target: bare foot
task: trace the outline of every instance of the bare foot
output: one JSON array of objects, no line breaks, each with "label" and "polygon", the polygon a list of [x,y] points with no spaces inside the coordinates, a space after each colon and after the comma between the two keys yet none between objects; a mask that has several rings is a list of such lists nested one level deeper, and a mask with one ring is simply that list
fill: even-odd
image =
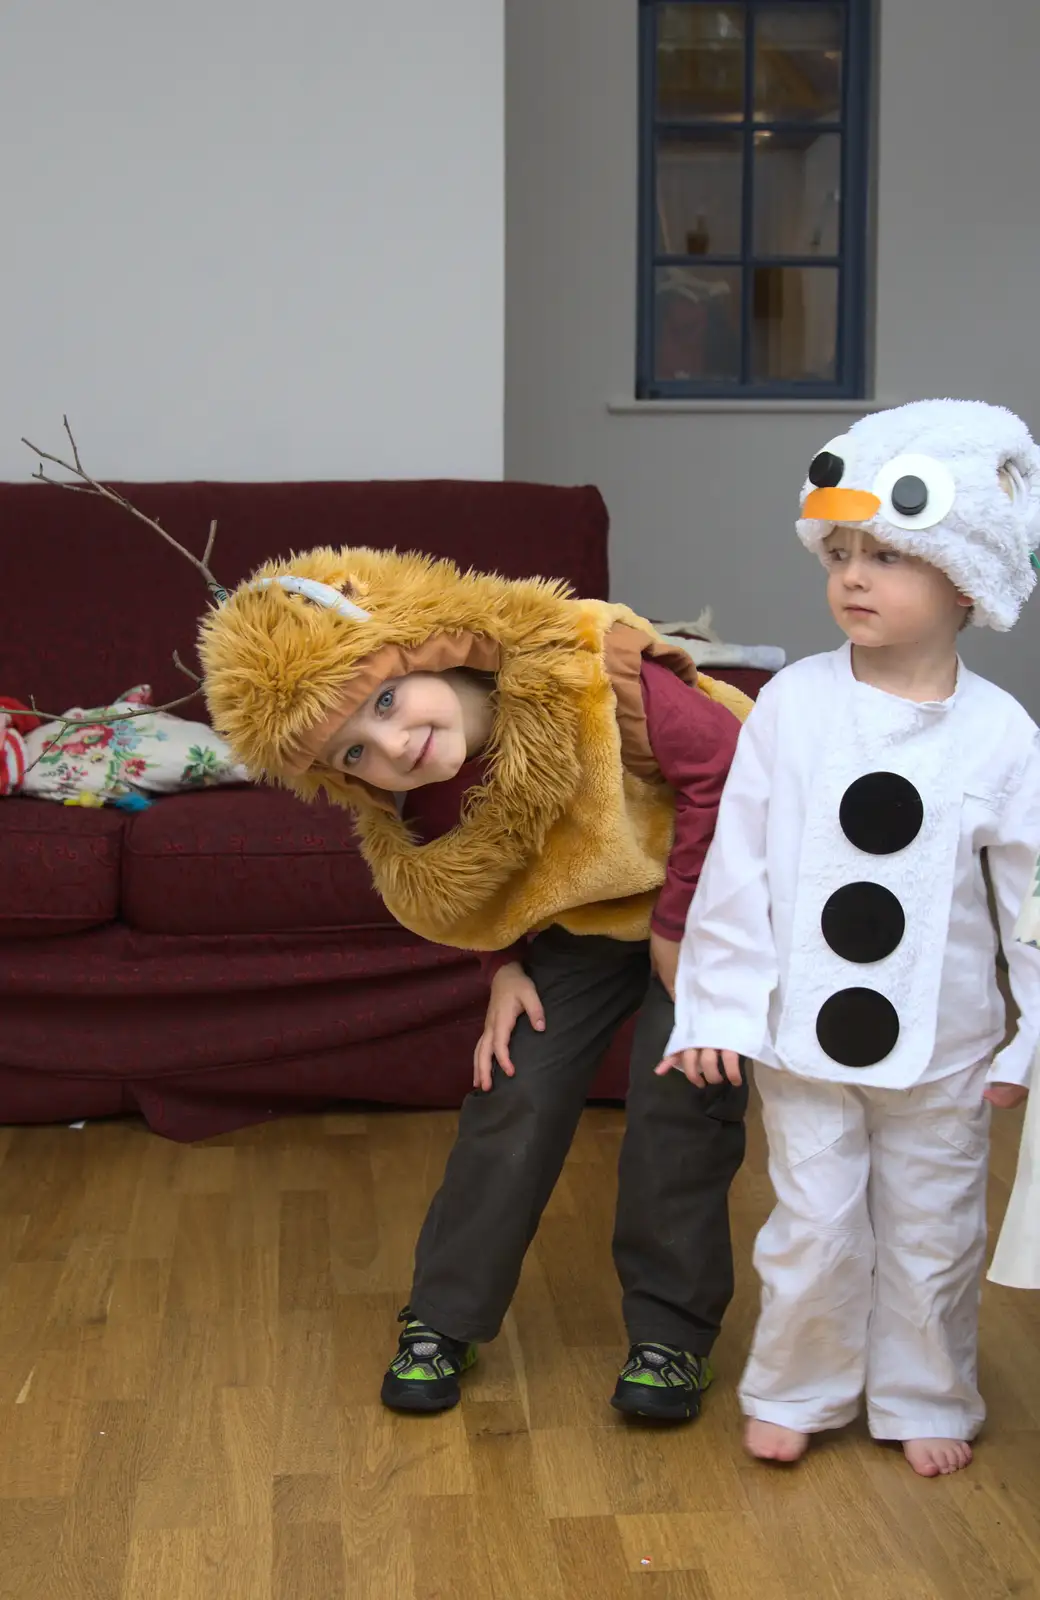
[{"label": "bare foot", "polygon": [[810,1436],[782,1426],[756,1420],[748,1420],[745,1433],[745,1447],[750,1454],[760,1460],[784,1463],[794,1463],[807,1452]]},{"label": "bare foot", "polygon": [[916,1473],[925,1477],[931,1477],[951,1474],[968,1466],[974,1457],[971,1446],[964,1441],[932,1438],[904,1441],[903,1448],[906,1458]]}]

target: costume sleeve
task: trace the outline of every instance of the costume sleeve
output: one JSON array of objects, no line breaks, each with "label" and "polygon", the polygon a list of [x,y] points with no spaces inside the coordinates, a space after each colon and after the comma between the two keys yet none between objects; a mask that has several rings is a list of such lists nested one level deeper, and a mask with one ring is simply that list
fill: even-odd
[{"label": "costume sleeve", "polygon": [[740,733],[735,756],[722,797],[715,834],[686,923],[677,975],[675,1021],[667,1053],[693,1047],[728,1049],[751,1058],[760,1057],[768,1041],[770,999],[778,979],[778,963],[770,916],[767,873],[767,821],[775,752],[776,682],[766,686]]},{"label": "costume sleeve", "polygon": [[496,973],[504,966],[514,961],[523,963],[527,947],[527,939],[522,939],[504,950],[477,952],[482,974],[489,987]]},{"label": "costume sleeve", "polygon": [[1032,897],[1036,878],[1037,847],[1040,843],[1040,735],[1035,735],[1029,752],[1011,788],[1009,798],[987,850],[999,927],[1007,961],[1011,992],[1020,1015],[1015,1038],[995,1057],[987,1081],[1028,1085],[1040,1035],[1040,951],[1036,944],[1036,914]]},{"label": "costume sleeve", "polygon": [[663,885],[652,918],[652,929],[669,940],[681,940],[686,916],[715,827],[720,800],[736,746],[740,725],[733,713],[687,684],[662,665],[644,659],[641,670],[641,687],[650,747],[662,776],[673,790],[676,798],[675,831]]}]

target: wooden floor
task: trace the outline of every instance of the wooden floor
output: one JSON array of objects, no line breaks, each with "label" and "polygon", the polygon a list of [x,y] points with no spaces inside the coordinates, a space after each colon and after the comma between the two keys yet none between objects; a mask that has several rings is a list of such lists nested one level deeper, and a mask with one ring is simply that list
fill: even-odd
[{"label": "wooden floor", "polygon": [[[982,1367],[992,1417],[973,1469],[952,1480],[925,1483],[857,1429],[822,1446],[796,1471],[767,1470],[742,1457],[734,1391],[754,1312],[750,1241],[769,1204],[759,1130],[735,1195],[740,1291],[718,1358],[720,1377],[698,1426],[668,1433],[624,1425],[605,1403],[625,1348],[608,1248],[620,1113],[590,1111],[534,1249],[506,1332],[484,1354],[459,1411],[437,1419],[400,1419],[380,1409],[376,1393],[408,1282],[413,1239],[453,1133],[448,1114],[341,1115],[282,1123],[196,1147],[177,1147],[127,1123],[71,1129],[0,1130],[0,1595],[11,1600],[475,1600],[819,1600],[980,1600],[1040,1596],[1040,1296],[986,1288]],[[1020,1118],[1005,1117],[996,1141],[993,1210],[1004,1207]]]}]

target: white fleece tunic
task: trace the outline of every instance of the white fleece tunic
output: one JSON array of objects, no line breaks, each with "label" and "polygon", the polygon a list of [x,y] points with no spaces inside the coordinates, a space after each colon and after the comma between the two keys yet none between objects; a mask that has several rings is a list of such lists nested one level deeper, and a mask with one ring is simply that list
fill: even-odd
[{"label": "white fleece tunic", "polygon": [[995,982],[996,943],[979,853],[986,848],[1014,999],[1021,1014],[1017,1035],[992,1063],[988,1080],[1027,1085],[1040,1032],[1040,951],[1011,939],[1040,842],[1040,734],[1016,700],[960,664],[956,692],[944,703],[915,704],[856,681],[847,646],[797,663],[767,684],[741,733],[708,858],[687,919],[676,988],[676,1018],[668,1053],[695,1046],[727,1049],[803,1077],[880,1088],[907,1089],[989,1060],[1005,1035],[1005,1009]]}]

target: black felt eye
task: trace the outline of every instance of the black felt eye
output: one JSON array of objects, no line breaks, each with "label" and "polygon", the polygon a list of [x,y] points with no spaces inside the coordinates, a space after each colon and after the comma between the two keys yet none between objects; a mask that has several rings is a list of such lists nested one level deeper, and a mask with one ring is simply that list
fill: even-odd
[{"label": "black felt eye", "polygon": [[893,854],[907,847],[917,836],[923,823],[924,811],[922,800],[914,785],[900,775],[888,772],[875,772],[863,776],[852,783],[843,795],[839,812],[840,827],[852,845],[868,854],[879,855]]},{"label": "black felt eye", "polygon": [[905,916],[898,898],[882,885],[868,882],[856,882],[843,886],[830,896],[821,915],[821,929],[827,944],[842,959],[859,964],[881,962],[899,946],[905,931]]},{"label": "black felt eye", "polygon": [[845,470],[845,462],[841,456],[825,450],[814,458],[809,468],[808,479],[816,487],[837,487],[840,483]]},{"label": "black felt eye", "polygon": [[893,487],[891,495],[893,507],[900,515],[911,517],[920,515],[928,505],[928,490],[924,481],[916,475],[904,475],[897,480]]},{"label": "black felt eye", "polygon": [[824,1052],[838,1064],[852,1068],[868,1068],[885,1059],[894,1049],[899,1037],[900,1028],[898,1016],[890,1001],[878,992],[867,988],[849,988],[832,995],[821,1008],[817,1020],[817,1038]]}]

